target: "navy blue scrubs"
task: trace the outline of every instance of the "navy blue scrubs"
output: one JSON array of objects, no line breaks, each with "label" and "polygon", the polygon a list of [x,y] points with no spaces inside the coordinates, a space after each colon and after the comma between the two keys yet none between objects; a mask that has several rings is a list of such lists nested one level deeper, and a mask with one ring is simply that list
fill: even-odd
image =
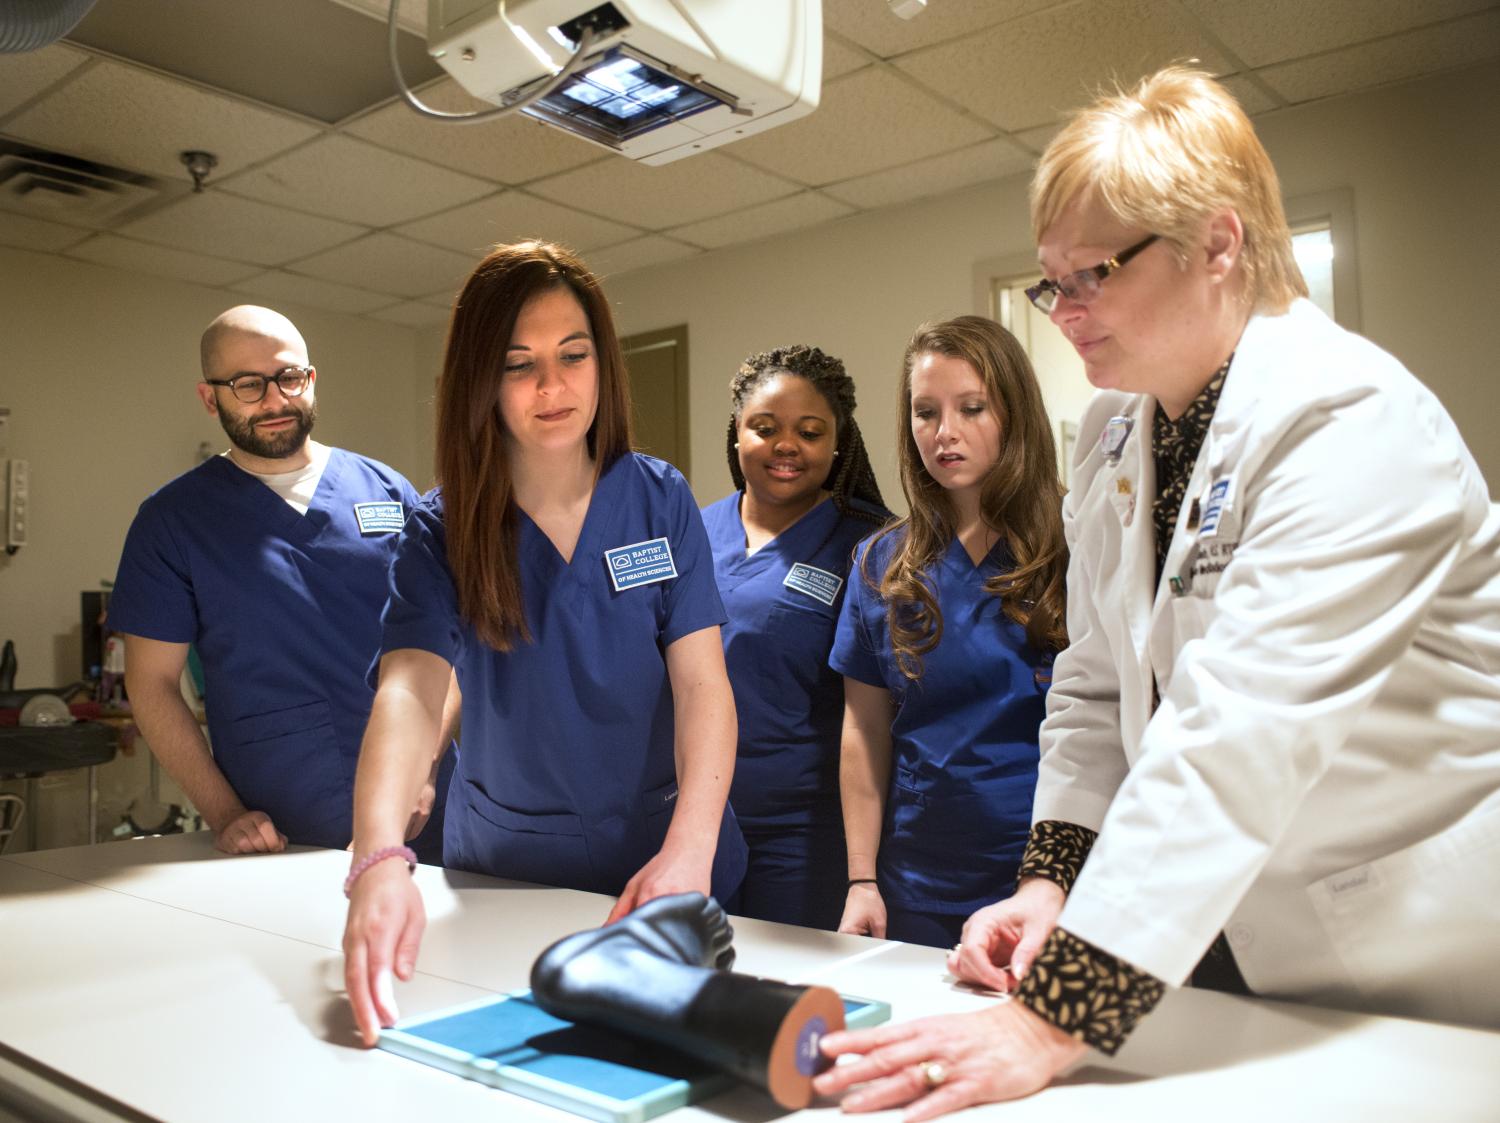
[{"label": "navy blue scrubs", "polygon": [[[405,517],[419,499],[405,478],[377,461],[333,448],[305,515],[253,476],[219,455],[164,486],[143,503],[128,533],[109,610],[110,629],[168,643],[195,643],[204,671],[207,720],[214,761],[247,809],[265,811],[290,842],[342,848],[352,840],[352,779],[374,695],[365,674],[378,648],[388,569]],[[444,786],[454,763],[449,752],[432,820],[414,845],[425,860],[440,859]]]},{"label": "navy blue scrubs", "polygon": [[[841,674],[889,691],[893,700],[892,773],[878,858],[877,878],[889,913],[888,938],[951,946],[969,913],[1011,894],[1029,829],[1038,768],[1038,738],[1051,662],[1030,650],[1023,628],[1003,614],[999,598],[983,590],[983,582],[1014,567],[1002,540],[976,568],[956,537],[943,556],[924,576],[937,599],[945,623],[939,644],[924,657],[922,678],[913,683],[899,672],[892,652],[885,603],[855,569],[841,615],[830,663]],[[898,543],[895,533],[873,543],[869,572],[878,580]]]},{"label": "navy blue scrubs", "polygon": [[869,506],[873,520],[844,515],[827,499],[749,557],[740,508],[743,492],[737,492],[703,509],[716,578],[729,620],[722,634],[739,723],[737,759],[730,800],[749,845],[749,865],[738,909],[744,916],[835,930],[843,909],[847,868],[838,784],[839,747],[843,710],[842,678],[827,665],[855,544],[889,514]]},{"label": "navy blue scrubs", "polygon": [[[462,692],[462,757],[449,794],[445,865],[503,877],[615,895],[661,849],[677,795],[673,703],[663,650],[679,638],[724,621],[703,525],[688,486],[675,468],[655,458],[627,453],[604,471],[597,483],[570,563],[524,512],[516,512],[522,595],[531,640],[504,654],[485,645],[460,615],[447,553],[440,490],[426,496],[406,525],[391,572],[391,593],[384,617],[383,651],[413,648],[432,652],[455,666]],[[744,874],[744,841],[727,806],[713,866],[713,895],[730,901]]]}]

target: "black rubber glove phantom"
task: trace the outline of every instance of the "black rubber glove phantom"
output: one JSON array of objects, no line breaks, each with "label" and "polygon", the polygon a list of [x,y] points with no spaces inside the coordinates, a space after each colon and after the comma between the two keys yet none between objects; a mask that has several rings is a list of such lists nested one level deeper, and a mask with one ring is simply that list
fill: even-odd
[{"label": "black rubber glove phantom", "polygon": [[783,1107],[803,1107],[812,1099],[811,1077],[827,1065],[817,1047],[822,1035],[844,1028],[843,1003],[829,988],[795,986],[727,971],[734,959],[732,929],[719,904],[697,892],[654,899],[612,925],[567,936],[544,951],[532,966],[531,985],[535,1002],[553,1016],[646,1038],[703,1060],[769,1092]]}]

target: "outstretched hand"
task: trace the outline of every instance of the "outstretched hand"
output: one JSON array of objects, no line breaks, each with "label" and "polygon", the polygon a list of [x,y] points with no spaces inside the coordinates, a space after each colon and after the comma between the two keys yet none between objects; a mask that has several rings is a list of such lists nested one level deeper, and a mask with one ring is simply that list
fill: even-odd
[{"label": "outstretched hand", "polygon": [[822,1039],[820,1046],[825,1055],[858,1054],[856,1062],[840,1064],[813,1080],[818,1094],[832,1096],[860,1084],[840,1104],[845,1112],[877,1111],[906,1105],[905,1123],[929,1119],[973,1105],[1019,1098],[1038,1091],[1087,1051],[1087,1047],[1017,1003],[1004,1002],[979,1012],[939,1016],[867,1030],[833,1033]]},{"label": "outstretched hand", "polygon": [[368,868],[353,886],[343,942],[346,989],[363,1045],[372,1046],[377,1042],[380,1027],[393,1025],[399,1017],[394,998],[393,976],[407,982],[412,976],[425,924],[425,912],[419,889],[404,863],[386,860]]},{"label": "outstretched hand", "polygon": [[630,879],[604,922],[611,924],[647,902],[660,897],[687,892],[697,892],[710,897],[713,850],[709,849],[707,854],[689,852],[686,848],[670,849],[670,842]]}]

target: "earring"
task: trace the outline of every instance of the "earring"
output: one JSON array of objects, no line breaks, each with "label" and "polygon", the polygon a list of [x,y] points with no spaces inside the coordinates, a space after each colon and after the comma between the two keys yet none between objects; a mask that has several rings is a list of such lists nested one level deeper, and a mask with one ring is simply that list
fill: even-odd
[{"label": "earring", "polygon": [[733,443],[733,448],[738,449],[739,449],[740,445],[737,441]]}]

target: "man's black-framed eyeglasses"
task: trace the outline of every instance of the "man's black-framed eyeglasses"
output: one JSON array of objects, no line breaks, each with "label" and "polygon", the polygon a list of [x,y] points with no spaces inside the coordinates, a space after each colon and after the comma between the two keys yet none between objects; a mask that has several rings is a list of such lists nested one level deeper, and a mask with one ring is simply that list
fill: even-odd
[{"label": "man's black-framed eyeglasses", "polygon": [[1071,273],[1054,281],[1044,279],[1025,290],[1027,297],[1038,310],[1049,315],[1056,305],[1059,294],[1078,304],[1087,304],[1098,296],[1102,281],[1121,268],[1160,237],[1153,234],[1095,266]]},{"label": "man's black-framed eyeglasses", "polygon": [[257,403],[264,398],[269,384],[274,382],[285,397],[298,397],[305,391],[314,369],[310,366],[299,366],[294,365],[282,368],[270,375],[251,372],[237,374],[227,379],[204,378],[204,382],[210,385],[229,387],[237,399],[248,404]]}]

